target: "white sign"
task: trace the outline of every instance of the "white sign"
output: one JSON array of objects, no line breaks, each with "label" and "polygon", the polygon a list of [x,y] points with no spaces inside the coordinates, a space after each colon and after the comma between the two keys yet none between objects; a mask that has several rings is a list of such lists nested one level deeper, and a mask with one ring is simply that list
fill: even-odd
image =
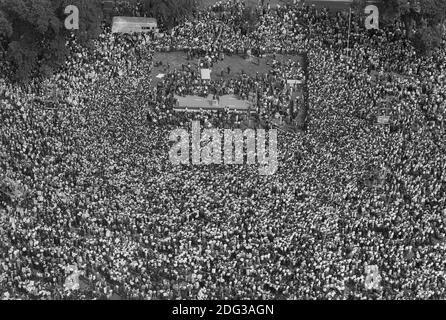
[{"label": "white sign", "polygon": [[300,84],[303,82],[300,80],[287,80],[287,84],[291,85]]},{"label": "white sign", "polygon": [[389,124],[390,120],[390,116],[378,116],[377,119],[378,123],[381,124]]},{"label": "white sign", "polygon": [[374,5],[369,5],[365,7],[364,13],[368,15],[365,19],[365,27],[367,30],[374,29],[379,29],[379,12],[378,8]]},{"label": "white sign", "polygon": [[201,69],[201,76],[202,80],[210,80],[211,78],[211,69]]},{"label": "white sign", "polygon": [[71,273],[66,279],[64,285],[64,289],[67,290],[78,290],[80,287],[79,279],[80,273],[76,265],[70,265],[66,267],[66,271],[67,273]]},{"label": "white sign", "polygon": [[369,265],[365,267],[366,278],[365,276],[365,288],[368,290],[376,290],[380,289],[380,285],[381,277],[379,274],[378,266],[376,265]]},{"label": "white sign", "polygon": [[79,272],[76,272],[66,278],[64,285],[64,289],[67,290],[79,290],[80,286],[79,281]]}]

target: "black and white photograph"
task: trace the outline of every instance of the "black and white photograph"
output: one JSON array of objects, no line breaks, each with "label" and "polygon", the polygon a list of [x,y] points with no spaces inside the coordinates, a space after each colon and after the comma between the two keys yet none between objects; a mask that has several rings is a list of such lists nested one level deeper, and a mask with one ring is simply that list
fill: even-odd
[{"label": "black and white photograph", "polygon": [[280,302],[339,300],[446,300],[446,0],[0,0],[0,300],[138,300],[148,304],[166,301],[161,319],[209,318],[233,315],[279,319]]}]

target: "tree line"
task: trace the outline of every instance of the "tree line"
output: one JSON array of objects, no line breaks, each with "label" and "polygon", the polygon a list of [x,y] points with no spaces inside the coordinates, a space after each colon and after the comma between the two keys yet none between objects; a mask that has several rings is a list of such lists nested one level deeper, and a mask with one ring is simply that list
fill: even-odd
[{"label": "tree line", "polygon": [[[386,25],[393,24],[397,20],[401,21],[404,25],[406,36],[411,42],[420,55],[431,54],[434,49],[439,47],[445,34],[446,12],[446,0],[378,0],[373,3],[379,8],[379,25],[385,27]],[[353,8],[357,10],[364,10],[365,6],[374,1],[362,0],[354,0]]]},{"label": "tree line", "polygon": [[[68,54],[67,40],[74,34],[76,41],[82,44],[87,44],[91,40],[97,38],[101,31],[102,24],[111,22],[103,19],[106,15],[104,3],[108,1],[96,0],[0,0],[0,58],[3,62],[7,62],[13,71],[12,78],[18,81],[25,81],[35,76],[47,76],[63,64]],[[198,0],[149,0],[133,1],[112,1],[116,13],[123,14],[132,14],[124,10],[137,6],[139,15],[157,18],[164,27],[168,29],[181,22],[182,19],[196,10],[198,5]],[[65,8],[70,5],[76,6],[79,10],[79,30],[68,30],[65,26],[66,15]]]}]

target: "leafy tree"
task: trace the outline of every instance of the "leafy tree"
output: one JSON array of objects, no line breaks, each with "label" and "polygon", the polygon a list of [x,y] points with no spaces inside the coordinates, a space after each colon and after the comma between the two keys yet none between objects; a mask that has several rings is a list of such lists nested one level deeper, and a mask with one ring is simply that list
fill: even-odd
[{"label": "leafy tree", "polygon": [[254,7],[250,6],[246,6],[243,10],[239,20],[238,22],[241,28],[243,34],[247,34],[253,31],[255,28],[258,22],[260,17],[258,12],[256,11]]},{"label": "leafy tree", "polygon": [[415,33],[412,38],[412,42],[417,52],[422,55],[430,54],[433,49],[437,48],[441,45],[442,31],[440,27],[436,26],[430,27],[424,26]]},{"label": "leafy tree", "polygon": [[[383,0],[377,2],[380,14],[380,25],[392,24],[398,19],[404,23],[407,37],[412,40],[413,44],[419,53],[428,53],[441,43],[442,31],[441,26],[446,22],[446,1],[442,0]],[[361,11],[367,4],[365,0],[355,0],[353,7]]]},{"label": "leafy tree", "polygon": [[419,53],[425,54],[430,52],[440,45],[442,36],[440,27],[446,20],[446,2],[442,0],[389,0],[382,2],[382,12],[384,19],[390,20],[399,18],[404,22],[406,30],[407,37],[411,39],[413,44]]},{"label": "leafy tree", "polygon": [[200,1],[198,0],[141,0],[143,14],[156,18],[162,25],[168,29],[172,28],[180,22],[186,17],[194,13],[197,9]]},{"label": "leafy tree", "polygon": [[[75,33],[80,42],[84,42],[98,35],[100,31],[100,25],[102,18],[99,0],[0,0],[0,39],[3,38],[6,43],[6,59],[11,62],[14,72],[13,77],[17,80],[26,80],[36,72],[40,74],[48,74],[63,62],[68,52],[66,41],[70,33]],[[75,5],[79,10],[79,30],[66,30],[64,23],[66,17],[64,10],[67,5]]]}]

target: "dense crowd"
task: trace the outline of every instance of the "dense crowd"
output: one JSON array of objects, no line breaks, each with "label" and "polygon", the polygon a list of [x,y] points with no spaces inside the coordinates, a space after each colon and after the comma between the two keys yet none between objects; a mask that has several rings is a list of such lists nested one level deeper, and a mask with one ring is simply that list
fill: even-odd
[{"label": "dense crowd", "polygon": [[[107,298],[186,299],[445,299],[446,171],[445,128],[446,85],[446,42],[429,57],[418,57],[399,24],[380,31],[365,31],[360,16],[353,15],[350,51],[347,47],[347,15],[297,5],[262,9],[259,23],[253,32],[244,35],[234,22],[244,5],[231,0],[204,11],[160,39],[149,41],[142,36],[117,36],[105,31],[92,47],[83,47],[70,39],[71,56],[62,70],[46,81],[36,80],[21,86],[0,78],[0,296],[4,299],[86,299]],[[174,166],[168,161],[169,130],[206,116],[219,129],[218,116],[207,113],[177,114],[172,110],[173,94],[203,93],[202,83],[186,69],[172,71],[155,87],[150,82],[154,51],[165,50],[185,50],[199,56],[242,53],[250,49],[254,55],[307,51],[310,62],[308,80],[310,116],[306,133],[279,132],[279,169],[275,175],[260,176],[255,165]],[[260,74],[257,78],[236,76],[227,83],[212,82],[212,88],[244,95],[260,83],[261,102],[271,111],[288,102],[284,86],[270,87],[271,75]],[[377,266],[381,281],[371,290],[366,284],[366,266]],[[73,269],[78,270],[80,287],[73,291],[64,286]],[[391,115],[389,125],[378,124],[375,117],[381,112]],[[274,65],[279,77],[287,78],[287,66]]]}]

